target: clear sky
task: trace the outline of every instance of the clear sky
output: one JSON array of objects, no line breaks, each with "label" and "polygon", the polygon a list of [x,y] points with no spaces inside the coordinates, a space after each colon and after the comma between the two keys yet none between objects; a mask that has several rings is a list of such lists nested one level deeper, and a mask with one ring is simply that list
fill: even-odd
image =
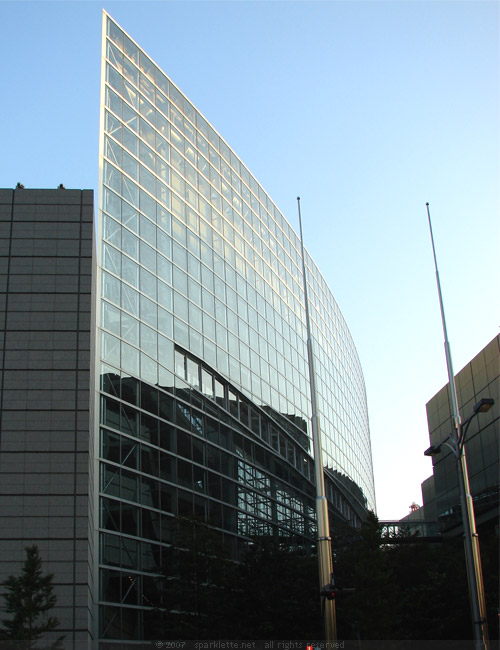
[{"label": "clear sky", "polygon": [[425,203],[430,205],[453,359],[456,373],[500,331],[499,212],[499,4],[495,1],[429,1],[214,2],[203,0],[196,2],[8,2],[0,1],[0,187],[14,187],[19,180],[27,187],[97,187],[101,13],[104,7],[174,81],[235,150],[297,230],[296,195],[300,195],[306,245],[332,289],[352,333],[364,370],[369,407],[378,512],[380,519],[396,519],[406,515],[413,500],[421,504],[420,483],[432,473],[431,461],[422,455],[428,444],[425,404],[447,381],[443,340]]}]

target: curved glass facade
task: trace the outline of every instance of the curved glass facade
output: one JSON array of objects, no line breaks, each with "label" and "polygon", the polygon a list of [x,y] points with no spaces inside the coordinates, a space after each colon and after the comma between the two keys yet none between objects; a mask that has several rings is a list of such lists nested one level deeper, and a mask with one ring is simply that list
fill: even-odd
[{"label": "curved glass facade", "polygon": [[[149,602],[154,602],[154,575],[161,563],[162,548],[170,543],[172,522],[176,515],[196,513],[209,520],[235,558],[249,536],[274,534],[306,545],[314,542],[314,491],[309,424],[311,415],[300,247],[298,236],[239,158],[155,63],[105,13],[103,41],[98,240],[97,375],[96,428],[100,429],[100,444],[96,454],[100,485],[100,638],[145,638]],[[333,295],[310,257],[306,255],[307,275],[328,493],[333,516],[358,524],[366,508],[375,508],[372,464],[364,380],[355,347]]]}]

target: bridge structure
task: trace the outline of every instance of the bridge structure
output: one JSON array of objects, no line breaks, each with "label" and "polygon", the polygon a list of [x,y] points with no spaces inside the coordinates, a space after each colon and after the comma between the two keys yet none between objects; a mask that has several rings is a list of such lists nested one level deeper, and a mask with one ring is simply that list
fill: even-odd
[{"label": "bridge structure", "polygon": [[438,525],[436,521],[430,520],[414,520],[410,521],[400,520],[396,521],[382,520],[380,522],[382,539],[384,544],[397,544],[427,542],[437,542],[442,541],[443,537],[438,531]]}]

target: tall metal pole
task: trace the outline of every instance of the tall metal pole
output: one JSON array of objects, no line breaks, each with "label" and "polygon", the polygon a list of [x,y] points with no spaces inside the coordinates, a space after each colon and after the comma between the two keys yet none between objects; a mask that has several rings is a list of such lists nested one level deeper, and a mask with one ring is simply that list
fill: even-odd
[{"label": "tall metal pole", "polygon": [[456,458],[462,516],[464,532],[464,541],[467,569],[468,582],[473,622],[475,644],[476,650],[487,650],[488,644],[486,609],[478,537],[476,529],[473,501],[470,491],[465,450],[463,443],[463,428],[458,403],[449,342],[447,332],[442,295],[429,208],[429,203],[426,203],[434,260],[444,337],[445,352],[448,372],[453,419],[453,427],[450,439],[450,446]]},{"label": "tall metal pole", "polygon": [[[328,508],[325,493],[324,475],[322,455],[321,434],[317,405],[316,378],[314,366],[307,285],[303,238],[300,203],[300,197],[297,197],[300,234],[303,278],[307,336],[307,347],[312,413],[312,429],[316,491],[316,507],[318,535],[317,539],[319,568],[320,590],[332,581],[332,563],[331,540],[329,529]],[[336,640],[336,629],[335,606],[334,600],[324,599],[324,612],[325,640],[329,642]]]}]

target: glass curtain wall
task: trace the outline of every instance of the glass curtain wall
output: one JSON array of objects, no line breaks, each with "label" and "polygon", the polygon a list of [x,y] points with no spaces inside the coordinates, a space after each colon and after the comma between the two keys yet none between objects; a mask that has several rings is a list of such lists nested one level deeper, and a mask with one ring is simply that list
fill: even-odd
[{"label": "glass curtain wall", "polygon": [[[98,372],[96,427],[100,432],[98,468],[100,527],[100,638],[143,638],[154,575],[171,540],[171,522],[177,514],[196,513],[210,520],[235,558],[248,536],[272,534],[305,545],[314,539],[314,492],[309,425],[310,405],[300,252],[298,236],[235,153],[155,63],[104,12],[100,152],[100,207],[98,225],[98,288],[96,364]],[[363,375],[352,339],[334,298],[311,258],[306,256],[325,453],[331,503],[340,516],[356,525],[365,508],[375,507],[369,431]]]}]

